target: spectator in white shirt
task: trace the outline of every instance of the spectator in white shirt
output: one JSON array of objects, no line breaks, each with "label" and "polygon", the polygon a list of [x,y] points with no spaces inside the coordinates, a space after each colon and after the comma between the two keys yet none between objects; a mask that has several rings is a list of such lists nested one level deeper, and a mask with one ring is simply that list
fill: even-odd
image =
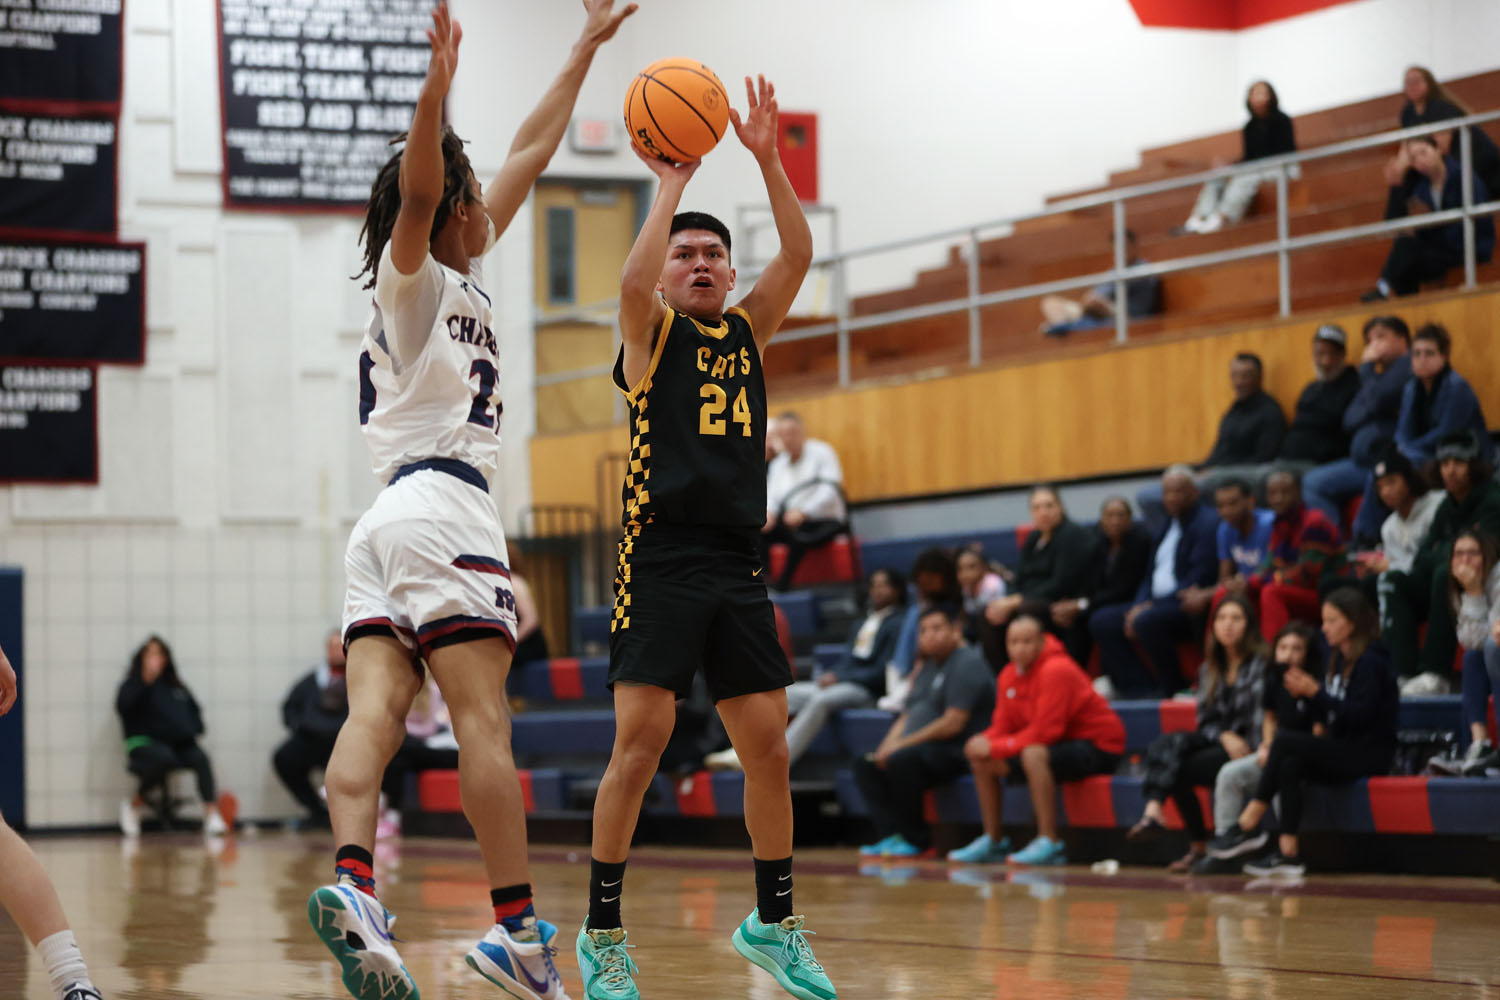
[{"label": "spectator in white shirt", "polygon": [[1409,572],[1425,539],[1434,516],[1445,494],[1440,490],[1431,490],[1408,458],[1393,448],[1391,453],[1375,467],[1374,474],[1378,494],[1391,510],[1381,527],[1383,549],[1364,558],[1366,568],[1377,573],[1389,570]]},{"label": "spectator in white shirt", "polygon": [[781,573],[771,584],[777,589],[786,589],[806,551],[826,544],[845,529],[847,516],[842,491],[842,472],[836,451],[827,442],[807,437],[799,415],[788,412],[777,418],[776,426],[783,450],[769,463],[767,488],[767,516],[761,539],[762,564],[769,566],[769,546],[779,542],[788,545],[787,559]]}]

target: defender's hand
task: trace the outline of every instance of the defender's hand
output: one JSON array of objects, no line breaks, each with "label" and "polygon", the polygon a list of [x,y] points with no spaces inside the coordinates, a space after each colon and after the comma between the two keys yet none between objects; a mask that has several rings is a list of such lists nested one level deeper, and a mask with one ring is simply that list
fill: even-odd
[{"label": "defender's hand", "polygon": [[583,0],[587,18],[580,40],[587,45],[596,46],[612,38],[623,21],[639,9],[636,3],[629,3],[619,12],[614,11],[614,0]]},{"label": "defender's hand", "polygon": [[459,46],[462,38],[462,28],[458,21],[451,17],[446,2],[440,2],[432,11],[433,28],[427,31],[432,50],[423,93],[440,99],[447,94],[457,67]]}]

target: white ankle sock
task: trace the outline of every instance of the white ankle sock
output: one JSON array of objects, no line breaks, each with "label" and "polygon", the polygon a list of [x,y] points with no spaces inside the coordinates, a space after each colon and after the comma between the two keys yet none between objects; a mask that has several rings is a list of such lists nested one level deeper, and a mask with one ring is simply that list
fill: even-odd
[{"label": "white ankle sock", "polygon": [[47,937],[37,944],[37,950],[46,968],[52,988],[59,1000],[64,996],[64,990],[71,986],[82,985],[92,989],[87,967],[71,930],[64,930]]}]

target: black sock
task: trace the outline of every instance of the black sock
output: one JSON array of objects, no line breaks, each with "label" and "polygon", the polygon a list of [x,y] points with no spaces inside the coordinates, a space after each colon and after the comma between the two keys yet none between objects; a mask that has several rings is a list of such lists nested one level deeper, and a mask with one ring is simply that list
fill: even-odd
[{"label": "black sock", "polygon": [[757,900],[760,921],[767,924],[773,924],[793,915],[792,878],[792,856],[777,860],[754,859]]},{"label": "black sock", "polygon": [[591,858],[590,867],[589,911],[588,925],[591,930],[600,929],[608,930],[622,927],[621,908],[622,881],[627,862],[609,863]]},{"label": "black sock", "polygon": [[342,845],[336,852],[336,865],[335,874],[336,880],[347,878],[359,889],[371,896],[375,896],[375,883],[372,865],[373,859],[370,851],[359,845]]}]

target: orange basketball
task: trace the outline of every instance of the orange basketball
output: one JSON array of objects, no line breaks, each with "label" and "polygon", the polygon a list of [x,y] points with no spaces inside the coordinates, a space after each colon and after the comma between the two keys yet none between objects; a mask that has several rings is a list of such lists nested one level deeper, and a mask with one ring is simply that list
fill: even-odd
[{"label": "orange basketball", "polygon": [[670,58],[657,61],[640,72],[630,85],[624,105],[625,124],[635,146],[648,156],[674,163],[696,160],[712,150],[725,133],[728,122],[729,101],[723,84],[709,68],[693,59]]}]

